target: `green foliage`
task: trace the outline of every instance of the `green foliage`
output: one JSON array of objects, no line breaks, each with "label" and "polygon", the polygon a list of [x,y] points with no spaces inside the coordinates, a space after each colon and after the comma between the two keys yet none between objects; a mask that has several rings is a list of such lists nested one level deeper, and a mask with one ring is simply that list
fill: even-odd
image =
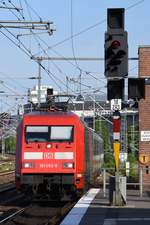
[{"label": "green foliage", "polygon": [[131,152],[132,154],[136,154],[134,153],[137,152],[139,141],[139,128],[137,124],[133,126],[132,124],[128,129],[128,152]]},{"label": "green foliage", "polygon": [[95,127],[96,133],[100,135],[101,136],[103,140],[104,154],[104,162],[103,167],[108,168],[114,168],[115,166],[114,160],[113,151],[111,147],[110,135],[110,131],[108,122],[103,120],[99,120],[95,122]]},{"label": "green foliage", "polygon": [[4,164],[0,165],[0,172],[10,171],[15,169],[15,163],[13,162],[6,162],[6,164]]},{"label": "green foliage", "polygon": [[[133,126],[133,125],[129,127],[128,128],[128,148],[129,152],[128,155],[128,159],[127,159],[130,163],[130,173],[128,179],[129,182],[138,182],[139,175],[138,172],[138,146],[139,138],[138,125]],[[104,162],[103,167],[106,168],[115,168],[115,164],[113,151],[111,146],[110,135],[110,131],[108,122],[103,120],[101,120],[95,122],[95,128],[97,133],[102,137],[104,144]],[[120,164],[120,171],[122,175],[126,175],[126,171],[125,162]],[[113,171],[109,172],[111,173],[115,172]]]},{"label": "green foliage", "polygon": [[104,143],[104,151],[111,151],[110,136],[109,129],[108,125],[109,126],[107,121],[101,120],[99,120],[95,122],[95,126],[96,132],[97,133],[100,135],[101,135],[102,138]]},{"label": "green foliage", "polygon": [[133,155],[134,154],[130,153],[128,155],[128,160],[130,163],[130,179],[134,180],[138,180],[138,155],[137,154]]},{"label": "green foliage", "polygon": [[113,152],[105,152],[104,157],[104,163],[103,167],[106,168],[115,168],[115,164]]},{"label": "green foliage", "polygon": [[16,147],[16,138],[14,137],[9,137],[5,139],[5,151],[9,153],[15,153]]}]

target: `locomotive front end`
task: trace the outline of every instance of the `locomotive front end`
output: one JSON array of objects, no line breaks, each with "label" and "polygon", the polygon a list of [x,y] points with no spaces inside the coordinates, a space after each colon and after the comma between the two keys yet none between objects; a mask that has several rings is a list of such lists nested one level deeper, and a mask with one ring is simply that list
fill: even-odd
[{"label": "locomotive front end", "polygon": [[23,131],[21,149],[20,173],[21,189],[25,190],[38,196],[44,195],[54,199],[59,198],[66,195],[74,195],[77,189],[82,189],[83,187],[83,143],[80,143],[81,135],[80,130],[76,131],[76,123],[72,116],[63,114],[53,113],[48,114],[50,115],[36,116],[25,116],[23,124]]}]

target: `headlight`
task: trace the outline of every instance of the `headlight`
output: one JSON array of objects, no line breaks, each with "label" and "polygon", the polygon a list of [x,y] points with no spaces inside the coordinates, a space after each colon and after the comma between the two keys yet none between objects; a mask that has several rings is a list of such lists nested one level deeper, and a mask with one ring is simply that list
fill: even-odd
[{"label": "headlight", "polygon": [[78,173],[77,176],[77,178],[82,178],[83,177],[82,174]]},{"label": "headlight", "polygon": [[23,168],[34,168],[34,163],[32,162],[25,162],[27,163],[23,163]]},{"label": "headlight", "polygon": [[49,149],[51,148],[51,144],[47,144],[46,148]]},{"label": "headlight", "polygon": [[70,169],[74,168],[74,163],[72,162],[67,162],[63,163],[63,168],[70,168]]}]

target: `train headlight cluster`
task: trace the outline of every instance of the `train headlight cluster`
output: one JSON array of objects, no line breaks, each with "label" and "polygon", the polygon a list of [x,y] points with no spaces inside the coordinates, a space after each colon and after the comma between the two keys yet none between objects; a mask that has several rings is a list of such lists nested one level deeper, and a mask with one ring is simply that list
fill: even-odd
[{"label": "train headlight cluster", "polygon": [[27,162],[23,163],[23,168],[34,168],[34,163],[32,162]]},{"label": "train headlight cluster", "polygon": [[67,162],[63,163],[63,168],[70,168],[70,169],[74,168],[74,163],[72,162]]}]

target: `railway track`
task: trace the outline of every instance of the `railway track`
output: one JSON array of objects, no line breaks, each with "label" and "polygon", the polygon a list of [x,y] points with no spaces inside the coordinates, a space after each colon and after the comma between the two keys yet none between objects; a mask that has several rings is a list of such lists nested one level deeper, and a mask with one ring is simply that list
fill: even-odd
[{"label": "railway track", "polygon": [[5,188],[6,186],[6,188],[9,187],[10,183],[11,185],[14,184],[15,178],[15,171],[13,170],[11,171],[0,172],[0,193],[1,191],[1,190]]},{"label": "railway track", "polygon": [[59,221],[61,221],[67,213],[73,207],[75,203],[67,203],[63,202],[61,203],[56,202],[54,203],[55,202],[47,204],[46,205],[32,204],[22,208],[10,209],[5,213],[3,213],[0,217],[0,224],[11,225],[36,225],[54,225],[59,224]]},{"label": "railway track", "polygon": [[[17,193],[14,184],[10,183],[12,184],[7,185],[3,184],[4,185],[0,185],[0,192],[1,196],[0,201],[0,224],[11,225],[34,225],[32,224],[37,225],[35,224],[42,225],[52,225],[59,224],[59,222],[67,213],[73,206],[76,203],[60,202],[37,203],[33,203],[32,205],[30,199],[25,199],[24,195]],[[11,177],[13,176],[14,172],[15,171],[10,171],[8,172],[1,172],[0,175],[0,182],[2,177],[4,179],[10,176]]]},{"label": "railway track", "polygon": [[31,202],[30,198],[27,199],[23,194],[17,193],[16,189],[15,188],[10,186],[10,188],[2,193],[0,200],[0,225],[2,224],[9,225],[40,225],[54,225],[59,224],[59,221],[61,221],[70,209],[74,206],[75,202],[71,203],[72,202],[35,202]]},{"label": "railway track", "polygon": [[0,177],[3,176],[11,175],[15,173],[15,171],[13,170],[9,171],[6,171],[0,172]]}]

